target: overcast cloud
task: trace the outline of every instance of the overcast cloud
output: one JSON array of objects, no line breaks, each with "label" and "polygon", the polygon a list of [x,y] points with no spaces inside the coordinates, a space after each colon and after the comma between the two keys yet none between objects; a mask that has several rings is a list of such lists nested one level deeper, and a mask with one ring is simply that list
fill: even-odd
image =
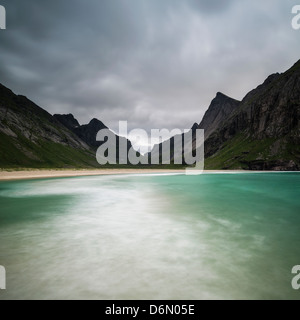
[{"label": "overcast cloud", "polygon": [[237,99],[242,99],[247,92],[257,86],[271,73],[284,71],[300,58],[300,32],[291,28],[292,10],[295,0],[146,0],[54,0],[49,1],[33,0],[0,0],[7,10],[7,30],[0,30],[0,82],[19,94],[24,94],[51,113],[72,113],[82,123],[86,123],[95,116],[116,131],[120,120],[128,120],[130,128],[190,128],[194,122],[200,122],[204,113],[217,92],[220,91]]}]

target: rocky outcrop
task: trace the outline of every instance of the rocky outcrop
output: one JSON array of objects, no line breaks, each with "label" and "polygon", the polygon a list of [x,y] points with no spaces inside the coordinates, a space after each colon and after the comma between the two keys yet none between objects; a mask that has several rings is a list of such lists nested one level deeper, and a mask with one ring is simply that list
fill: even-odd
[{"label": "rocky outcrop", "polygon": [[51,115],[24,96],[16,95],[10,90],[2,85],[0,85],[0,166],[5,167],[23,166],[26,167],[42,167],[55,166],[59,167],[68,166],[95,166],[96,162],[90,147],[76,135],[64,126]]},{"label": "rocky outcrop", "polygon": [[54,117],[55,118],[62,124],[67,128],[73,132],[78,137],[88,145],[93,148],[95,148],[99,146],[99,144],[96,140],[96,136],[99,131],[103,129],[108,129],[100,120],[96,119],[92,119],[89,123],[89,124],[84,125],[80,125],[78,121],[76,120],[72,114],[63,115],[55,114]]},{"label": "rocky outcrop", "polygon": [[[240,106],[241,102],[237,100],[231,98],[222,93],[218,92],[216,96],[212,101],[200,124],[195,123],[191,129],[192,132],[193,146],[196,146],[195,135],[196,129],[204,129],[205,135],[205,139],[208,139],[214,131],[216,131],[233,113]],[[168,146],[170,143],[171,151],[171,162],[174,162],[174,150],[177,155],[177,157],[181,158],[182,163],[185,163],[183,155],[184,154],[183,145],[183,136],[182,134],[181,141],[178,145],[174,145],[174,137],[169,140],[158,145],[155,145],[149,155],[149,160],[152,156],[156,157],[158,153],[162,154],[163,146]],[[188,139],[186,142],[189,143]],[[180,149],[180,151],[177,150]]]},{"label": "rocky outcrop", "polygon": [[[237,166],[247,169],[254,170],[299,170],[300,158],[300,126],[299,122],[300,116],[300,60],[292,68],[282,74],[275,74],[268,77],[264,83],[248,93],[232,114],[210,134],[205,144],[207,161],[208,163],[213,162],[218,166],[227,163],[224,167],[234,168]],[[211,161],[212,159],[220,161]],[[230,148],[231,152],[227,152]]]},{"label": "rocky outcrop", "polygon": [[[74,133],[77,137],[83,141],[90,147],[95,150],[105,142],[96,141],[96,137],[99,131],[105,129],[109,128],[99,120],[94,118],[88,124],[84,125],[79,125],[78,121],[74,117],[72,114],[64,115],[59,115],[55,114],[54,117]],[[116,135],[117,161],[119,160],[119,148],[120,142],[122,139],[123,144],[128,146],[127,147],[128,152],[132,147],[131,142],[126,138]]]},{"label": "rocky outcrop", "polygon": [[79,122],[76,120],[72,114],[61,115],[59,114],[54,114],[53,118],[54,117],[56,119],[67,128],[72,131],[73,131],[80,126]]},{"label": "rocky outcrop", "polygon": [[205,138],[207,139],[214,131],[218,129],[229,116],[240,106],[241,102],[237,100],[231,98],[227,96],[222,93],[218,92],[214,100],[213,99],[198,128],[205,130]]},{"label": "rocky outcrop", "polygon": [[[270,76],[260,86],[248,93],[242,101],[235,100],[219,92],[211,103],[200,124],[194,124],[191,130],[194,143],[196,129],[205,129],[205,165],[207,169],[239,169],[262,170],[300,170],[300,60],[291,68],[283,74],[276,73]],[[80,125],[73,115],[51,115],[24,96],[15,95],[12,91],[0,84],[0,167],[12,167],[16,166],[33,167],[97,166],[95,158],[95,151],[103,142],[96,141],[96,136],[99,131],[107,128],[100,120],[94,119],[85,125]],[[183,135],[180,139],[172,139],[154,147],[151,153],[145,156],[158,155],[161,160],[161,154],[164,144],[168,144],[177,151],[172,153],[174,163],[175,153],[181,157],[183,153],[182,145]],[[130,141],[125,138],[117,136],[117,149],[121,140],[127,144],[128,150],[132,147]]]},{"label": "rocky outcrop", "polygon": [[[300,60],[293,67],[283,74],[276,73],[270,76],[260,85],[255,89],[248,93],[242,101],[235,100],[219,92],[212,101],[200,124],[192,129],[205,129],[205,165],[207,169],[238,169],[261,170],[299,170],[300,164]],[[161,153],[162,146],[170,142],[154,146],[151,154]],[[183,155],[182,144],[178,144],[176,152]],[[171,141],[171,150],[174,145],[174,137]]]},{"label": "rocky outcrop", "polygon": [[98,132],[103,129],[108,129],[100,120],[96,119],[92,119],[89,123],[90,124],[80,126],[74,129],[74,133],[82,140],[92,147],[98,147],[99,145],[100,144],[96,141],[96,137]]},{"label": "rocky outcrop", "polygon": [[[174,136],[167,140],[159,144],[156,144],[148,154],[145,155],[148,157],[148,162],[152,164],[152,159],[159,159],[160,164],[174,164],[180,163],[185,164],[184,151],[183,146],[184,142],[188,144],[189,142],[194,144],[196,135],[196,131],[199,126],[196,122],[188,132],[188,133],[179,134]],[[168,159],[164,161],[163,157],[162,155],[164,151]],[[170,150],[170,158],[167,151],[162,150]]]},{"label": "rocky outcrop", "polygon": [[[64,115],[52,115],[25,97],[24,96],[16,95],[10,90],[2,85],[0,85],[0,167],[100,167],[96,160],[96,150],[104,142],[96,141],[96,137],[98,132],[103,129],[108,129],[99,119],[92,119],[87,125],[80,125],[72,114]],[[120,142],[122,140],[123,145],[127,145],[128,150],[132,147],[131,142],[125,138],[116,135],[117,147],[117,160],[119,160],[118,153]]]}]

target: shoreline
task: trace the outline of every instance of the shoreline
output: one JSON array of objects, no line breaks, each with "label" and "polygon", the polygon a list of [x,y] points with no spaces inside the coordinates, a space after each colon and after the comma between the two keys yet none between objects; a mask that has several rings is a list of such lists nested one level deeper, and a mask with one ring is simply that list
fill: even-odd
[{"label": "shoreline", "polygon": [[41,169],[27,169],[29,170],[9,171],[4,170],[0,171],[0,181],[26,180],[37,179],[60,178],[76,177],[93,176],[109,175],[132,174],[156,174],[163,173],[161,174],[172,173],[184,173],[185,170],[159,169],[160,170],[150,169],[94,169],[96,170],[90,169]]},{"label": "shoreline", "polygon": [[[111,175],[134,174],[185,174],[185,170],[179,169],[112,169],[65,169],[27,169],[29,170],[10,171],[0,170],[0,181],[28,180],[35,179],[61,178],[76,177],[92,176]],[[287,171],[259,171],[237,170],[204,170],[202,174],[225,174],[248,173],[287,173]]]}]

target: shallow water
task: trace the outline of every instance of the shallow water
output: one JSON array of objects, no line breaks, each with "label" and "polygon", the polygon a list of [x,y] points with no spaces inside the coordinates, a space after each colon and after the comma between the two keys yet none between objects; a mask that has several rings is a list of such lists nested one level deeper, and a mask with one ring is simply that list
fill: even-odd
[{"label": "shallow water", "polygon": [[7,290],[0,290],[0,299],[300,299],[300,291],[293,290],[291,286],[292,275],[291,270],[294,265],[300,265],[300,173],[254,173],[250,174],[206,174],[198,176],[172,175],[140,175],[108,176],[5,182],[0,182],[0,265],[5,266],[7,274]]}]

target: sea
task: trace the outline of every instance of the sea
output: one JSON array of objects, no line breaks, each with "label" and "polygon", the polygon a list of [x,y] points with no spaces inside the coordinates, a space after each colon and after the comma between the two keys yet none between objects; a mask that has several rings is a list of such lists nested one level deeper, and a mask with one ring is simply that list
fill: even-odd
[{"label": "sea", "polygon": [[62,178],[0,182],[0,264],[6,271],[6,290],[0,290],[0,300],[13,299],[50,299],[149,300],[260,299],[300,299],[300,290],[295,289],[295,275],[291,272],[294,266],[300,265],[300,173],[224,173],[220,172],[191,176],[180,174],[147,174]]}]

